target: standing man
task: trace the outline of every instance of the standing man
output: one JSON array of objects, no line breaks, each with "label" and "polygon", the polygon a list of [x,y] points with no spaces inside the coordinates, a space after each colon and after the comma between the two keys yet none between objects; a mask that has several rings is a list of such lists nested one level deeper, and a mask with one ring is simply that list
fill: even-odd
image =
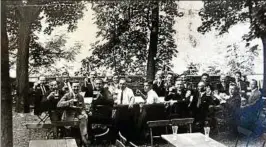
[{"label": "standing man", "polygon": [[205,83],[206,84],[211,84],[209,83],[210,81],[209,77],[210,79],[209,74],[205,73],[203,73],[201,77],[201,81]]},{"label": "standing man", "polygon": [[112,95],[115,101],[117,98],[117,97],[119,90],[119,77],[116,75],[114,75],[112,79],[112,81],[108,87],[108,88]]},{"label": "standing man", "polygon": [[163,97],[161,96],[165,96],[164,79],[163,81],[163,73],[161,70],[156,73],[156,78],[153,83],[153,87],[154,91],[159,95],[157,96]]},{"label": "standing man", "polygon": [[172,88],[173,90],[173,83],[174,85],[173,81],[173,77],[172,73],[168,73],[164,83],[164,87],[166,92],[165,93],[166,96],[170,91]]},{"label": "standing man", "polygon": [[117,104],[125,105],[129,105],[129,108],[132,108],[135,102],[134,94],[132,90],[133,89],[128,88],[127,86],[126,79],[123,78],[119,80],[119,84],[120,90],[119,88],[117,98],[115,102]]},{"label": "standing man", "polygon": [[228,95],[229,93],[229,82],[228,84],[226,75],[223,75],[223,73],[220,77],[220,82],[216,84],[215,89],[216,91],[217,89],[218,94],[223,93]]},{"label": "standing man", "polygon": [[62,90],[64,93],[65,94],[69,92],[69,86],[71,85],[70,81],[70,77],[68,72],[66,71],[62,73],[62,78],[63,82],[62,80],[60,88],[61,86],[62,88]]},{"label": "standing man", "polygon": [[33,89],[35,96],[34,104],[35,104],[34,114],[36,115],[40,115],[45,108],[44,107],[46,106],[42,106],[42,104],[41,103],[46,100],[46,98],[49,93],[49,86],[46,85],[46,78],[44,76],[40,76],[38,82],[34,84]]},{"label": "standing man", "polygon": [[64,95],[64,93],[60,88],[59,90],[58,83],[57,81],[52,81],[50,84],[51,91],[50,92],[48,96],[47,95],[47,100],[45,104],[43,105],[47,105],[49,108],[50,117],[51,121],[57,121],[61,120],[62,113],[61,112],[57,110],[57,105],[60,100]]},{"label": "standing man", "polygon": [[82,91],[85,91],[85,96],[83,97],[93,97],[93,92],[95,89],[95,85],[94,81],[97,77],[97,75],[96,71],[91,71],[88,78],[87,76],[84,80],[84,84],[82,88]]},{"label": "standing man", "polygon": [[240,94],[242,97],[246,97],[247,87],[246,83],[242,81],[241,76],[242,76],[241,72],[236,72],[235,75],[235,82],[239,90]]}]

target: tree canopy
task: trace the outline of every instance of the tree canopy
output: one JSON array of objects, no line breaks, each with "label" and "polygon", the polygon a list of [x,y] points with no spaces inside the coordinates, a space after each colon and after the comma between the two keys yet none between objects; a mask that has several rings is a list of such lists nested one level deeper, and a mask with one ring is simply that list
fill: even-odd
[{"label": "tree canopy", "polygon": [[[9,50],[11,57],[10,64],[14,65],[16,60],[18,47],[18,41],[19,37],[18,34],[19,22],[23,16],[21,16],[23,12],[20,12],[20,9],[24,8],[31,8],[33,7],[39,10],[37,18],[33,21],[31,25],[29,49],[29,71],[36,71],[32,73],[36,73],[41,67],[49,68],[53,64],[60,59],[65,59],[69,61],[73,61],[75,56],[78,52],[81,45],[77,43],[72,47],[66,47],[66,34],[61,34],[58,36],[56,36],[43,44],[43,43],[39,41],[38,33],[42,32],[45,34],[50,35],[55,28],[59,26],[67,25],[67,31],[75,31],[78,20],[83,17],[83,12],[85,8],[85,3],[80,1],[63,1],[65,2],[57,1],[29,1],[25,4],[19,1],[13,3],[9,2],[8,6],[7,17],[7,28],[9,40]],[[45,22],[45,26],[42,26],[41,20]]]},{"label": "tree canopy", "polygon": [[[154,6],[154,3],[147,1],[129,1],[131,2],[123,1],[117,2],[96,2],[92,8],[95,12],[95,22],[99,29],[96,36],[98,39],[92,46],[92,56],[83,60],[84,63],[88,63],[93,67],[105,66],[111,68],[117,73],[138,73],[145,74],[146,70],[148,53],[148,47],[150,42],[150,38],[149,36],[152,30],[152,10]],[[176,45],[173,36],[177,32],[172,28],[175,23],[174,18],[179,15],[175,1],[159,1],[159,22],[158,41],[156,57],[153,59],[157,61],[157,67],[158,69],[162,68],[163,62],[170,64],[171,59],[177,55]],[[104,44],[100,42],[104,40]]]}]

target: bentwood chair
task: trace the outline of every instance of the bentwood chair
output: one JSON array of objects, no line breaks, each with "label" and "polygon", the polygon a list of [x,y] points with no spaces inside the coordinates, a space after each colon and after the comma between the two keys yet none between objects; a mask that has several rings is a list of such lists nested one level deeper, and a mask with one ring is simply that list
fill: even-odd
[{"label": "bentwood chair", "polygon": [[129,146],[132,147],[139,147],[133,143],[134,142],[129,142]]},{"label": "bentwood chair", "polygon": [[121,141],[117,140],[116,141],[116,147],[126,147]]},{"label": "bentwood chair", "polygon": [[124,144],[128,143],[127,142],[127,139],[122,135],[120,131],[119,132],[119,140]]}]

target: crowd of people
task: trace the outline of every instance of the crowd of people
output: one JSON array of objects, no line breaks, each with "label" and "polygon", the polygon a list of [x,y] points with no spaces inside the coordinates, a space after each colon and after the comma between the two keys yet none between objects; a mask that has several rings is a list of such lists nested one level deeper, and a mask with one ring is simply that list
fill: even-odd
[{"label": "crowd of people", "polygon": [[[35,111],[35,115],[39,115],[45,111],[49,111],[51,121],[64,120],[71,121],[69,120],[80,119],[80,128],[78,131],[74,129],[81,137],[84,144],[89,144],[92,119],[100,119],[91,113],[96,114],[95,106],[102,105],[112,107],[119,105],[123,105],[130,109],[137,105],[149,105],[161,103],[165,105],[166,112],[170,114],[175,114],[175,117],[181,118],[194,117],[194,131],[201,131],[207,120],[215,129],[216,125],[215,112],[220,111],[224,111],[229,126],[235,131],[237,126],[241,124],[248,126],[252,125],[256,119],[257,114],[260,110],[261,98],[261,93],[258,87],[258,82],[254,79],[248,82],[241,81],[241,72],[236,72],[233,81],[229,81],[226,75],[220,75],[220,81],[217,83],[210,81],[210,77],[207,73],[202,74],[200,82],[198,82],[197,87],[193,86],[187,79],[185,75],[181,75],[174,80],[173,74],[169,73],[165,75],[161,70],[157,72],[154,81],[144,81],[143,86],[143,91],[138,89],[134,90],[130,88],[125,77],[121,77],[117,75],[113,76],[111,81],[107,82],[101,78],[97,77],[96,71],[92,71],[84,77],[84,81],[70,81],[68,72],[62,73],[63,81],[60,82],[55,80],[47,83],[44,76],[39,77],[39,81],[35,83],[33,87]],[[92,98],[89,110],[84,101],[85,98]],[[136,100],[136,95],[141,97],[142,101]],[[111,116],[115,119],[115,114],[113,110]],[[73,129],[67,127],[64,129]]]}]

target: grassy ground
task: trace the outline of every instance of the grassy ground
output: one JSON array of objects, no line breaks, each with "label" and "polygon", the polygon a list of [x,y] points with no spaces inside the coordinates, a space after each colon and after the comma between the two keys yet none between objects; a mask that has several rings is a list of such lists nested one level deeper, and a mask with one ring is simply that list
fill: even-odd
[{"label": "grassy ground", "polygon": [[[25,114],[20,114],[13,112],[13,133],[14,139],[13,137],[14,143],[14,147],[28,147],[30,138],[29,137],[30,133],[28,129],[25,127],[26,123],[38,122],[38,118],[31,113]],[[223,132],[225,133],[220,133],[217,135],[212,136],[210,137],[224,144],[229,147],[234,146],[235,140],[235,138],[231,137],[230,138],[230,134]],[[38,130],[36,131],[31,131],[31,139],[45,139],[45,130]],[[255,139],[250,142],[250,146],[258,147],[262,147],[263,141],[261,138],[256,138],[258,139]],[[239,147],[245,146],[246,141],[245,140],[243,137],[240,141]],[[166,145],[159,145],[164,147],[168,146],[172,146],[168,144],[164,144]]]}]

